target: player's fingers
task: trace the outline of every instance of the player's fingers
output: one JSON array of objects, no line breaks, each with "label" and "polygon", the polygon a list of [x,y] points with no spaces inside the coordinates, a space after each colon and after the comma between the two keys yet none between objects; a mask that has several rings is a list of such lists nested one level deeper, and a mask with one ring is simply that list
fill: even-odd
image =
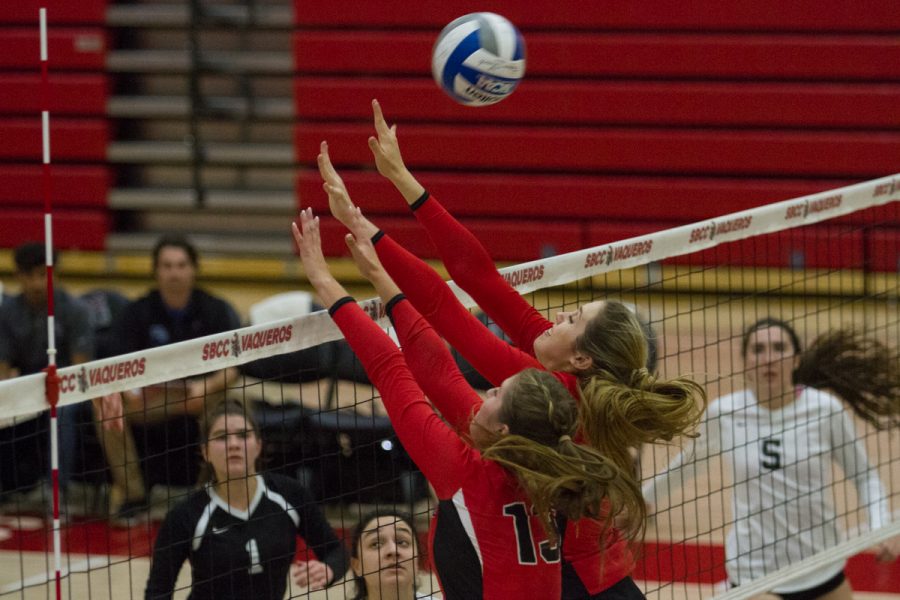
[{"label": "player's fingers", "polygon": [[368,139],[368,143],[369,147],[376,159],[383,157],[383,152],[378,139],[371,135]]},{"label": "player's fingers", "polygon": [[320,148],[324,148],[324,151],[321,151],[317,157],[317,164],[319,168],[320,174],[325,180],[340,181],[340,178],[330,159],[330,156],[327,151],[327,142],[323,141]]},{"label": "player's fingers", "polygon": [[387,124],[384,118],[380,104],[377,99],[373,99],[372,102],[375,129],[379,136],[388,133],[389,131]]}]

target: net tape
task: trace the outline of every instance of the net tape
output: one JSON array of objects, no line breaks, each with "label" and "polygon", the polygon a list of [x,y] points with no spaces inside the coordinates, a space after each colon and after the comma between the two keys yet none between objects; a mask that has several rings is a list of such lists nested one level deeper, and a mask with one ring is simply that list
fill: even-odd
[{"label": "net tape", "polygon": [[[562,285],[600,274],[637,267],[667,258],[696,252],[726,243],[819,222],[900,200],[900,177],[900,173],[893,175],[779,202],[642,236],[504,268],[500,273],[522,294],[549,287]],[[276,321],[60,369],[60,405],[68,405],[115,392],[157,384],[236,366],[275,354],[288,353],[338,339],[342,336],[325,310],[307,315]],[[45,375],[41,373],[0,382],[0,396],[3,400],[3,417],[17,417],[45,410]],[[360,302],[364,310],[384,327],[388,325],[380,299],[370,299]],[[468,307],[475,307],[474,301],[454,284],[449,282],[457,297]]]}]

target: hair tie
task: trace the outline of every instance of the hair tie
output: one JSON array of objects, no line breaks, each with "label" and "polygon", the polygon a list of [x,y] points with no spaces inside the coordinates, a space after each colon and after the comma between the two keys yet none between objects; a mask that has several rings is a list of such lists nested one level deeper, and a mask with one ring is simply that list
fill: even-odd
[{"label": "hair tie", "polygon": [[561,444],[567,441],[571,441],[571,437],[569,435],[565,434],[559,437],[558,443]]}]

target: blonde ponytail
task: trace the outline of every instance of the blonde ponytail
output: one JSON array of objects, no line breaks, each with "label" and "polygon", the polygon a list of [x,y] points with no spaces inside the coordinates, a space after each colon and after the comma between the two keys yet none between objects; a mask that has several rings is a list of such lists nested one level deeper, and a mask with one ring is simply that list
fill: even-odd
[{"label": "blonde ponytail", "polygon": [[651,354],[646,329],[633,310],[621,302],[607,301],[600,312],[588,323],[583,334],[576,341],[576,350],[591,358],[591,367],[578,372],[581,401],[579,405],[581,426],[586,440],[604,455],[610,458],[622,469],[632,469],[630,449],[639,448],[642,444],[672,440],[681,435],[690,435],[699,423],[706,405],[706,394],[703,387],[685,376],[669,380],[659,380],[647,367]]},{"label": "blonde ponytail", "polygon": [[629,448],[639,448],[642,444],[662,441],[671,441],[679,435],[692,436],[706,406],[706,393],[703,387],[688,378],[679,378],[667,381],[660,381],[645,372],[625,383],[614,380],[610,377],[595,376],[584,382],[580,389],[582,397],[579,407],[581,428],[586,441],[603,455],[608,457],[623,469],[631,469],[632,459]]}]

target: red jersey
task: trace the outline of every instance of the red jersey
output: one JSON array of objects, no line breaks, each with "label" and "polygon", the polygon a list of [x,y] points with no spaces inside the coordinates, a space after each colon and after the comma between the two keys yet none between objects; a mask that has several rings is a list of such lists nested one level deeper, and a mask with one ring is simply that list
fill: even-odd
[{"label": "red jersey", "polygon": [[495,462],[483,459],[478,451],[464,442],[435,412],[436,407],[450,423],[463,423],[482,400],[467,383],[442,340],[408,301],[399,296],[386,307],[404,351],[403,355],[382,330],[352,301],[340,301],[331,308],[332,315],[381,395],[399,440],[435,490],[440,503],[429,534],[432,561],[446,600],[546,598],[559,598],[561,585],[560,552],[551,546],[538,519],[530,513],[530,505],[515,476]]},{"label": "red jersey", "polygon": [[[453,279],[513,341],[513,346],[494,335],[462,305],[439,275],[429,266],[385,235],[374,245],[384,266],[413,304],[448,342],[489,381],[498,386],[506,378],[526,368],[544,368],[534,356],[534,340],[553,325],[504,280],[480,242],[442,207],[436,199],[430,197],[416,207],[415,214],[430,236]],[[629,575],[634,568],[634,560],[625,542],[616,530],[608,530],[606,539],[601,543],[602,525],[591,518],[568,524],[563,533],[563,598],[574,599],[599,594]],[[577,401],[581,399],[578,378],[573,374],[559,371],[551,373],[563,383]]]}]

